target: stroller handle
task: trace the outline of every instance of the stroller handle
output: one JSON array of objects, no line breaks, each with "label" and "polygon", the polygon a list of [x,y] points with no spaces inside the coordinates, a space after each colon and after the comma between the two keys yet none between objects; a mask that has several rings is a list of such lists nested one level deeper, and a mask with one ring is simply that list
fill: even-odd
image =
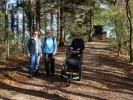
[{"label": "stroller handle", "polygon": [[82,55],[80,53],[80,49],[72,50],[74,49],[69,49],[68,52],[70,54],[75,54],[79,56]]}]

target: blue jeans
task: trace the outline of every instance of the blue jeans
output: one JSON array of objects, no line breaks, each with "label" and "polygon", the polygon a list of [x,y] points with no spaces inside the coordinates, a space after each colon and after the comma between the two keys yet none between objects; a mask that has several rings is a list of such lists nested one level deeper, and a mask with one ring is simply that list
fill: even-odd
[{"label": "blue jeans", "polygon": [[32,54],[31,54],[29,62],[29,73],[31,76],[34,71],[38,72],[39,70],[40,56],[38,53],[34,53]]}]

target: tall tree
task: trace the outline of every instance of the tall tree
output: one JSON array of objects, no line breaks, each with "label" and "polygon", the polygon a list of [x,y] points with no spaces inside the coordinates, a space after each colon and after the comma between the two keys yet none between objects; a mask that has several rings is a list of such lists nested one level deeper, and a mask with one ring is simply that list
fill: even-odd
[{"label": "tall tree", "polygon": [[53,14],[54,13],[50,12],[50,29],[53,33],[54,32],[53,29]]},{"label": "tall tree", "polygon": [[17,22],[16,26],[17,24],[17,35],[19,32],[19,0],[17,0],[17,6],[16,10],[17,8],[16,13],[17,17],[17,21],[15,22]]},{"label": "tall tree", "polygon": [[62,6],[60,9],[60,33],[59,46],[63,46],[64,45],[63,34],[64,23],[63,16],[64,12],[64,8]]},{"label": "tall tree", "polygon": [[26,5],[25,10],[25,11],[28,21],[28,27],[30,36],[32,36],[33,29],[32,25],[33,27],[33,17],[34,15],[32,10],[33,10],[32,6],[33,7],[31,0],[27,0],[29,1],[26,1],[25,7]]},{"label": "tall tree", "polygon": [[25,5],[24,0],[23,0],[22,4],[23,10],[23,33],[22,38],[23,36],[22,44],[23,42],[23,48],[22,46],[23,50],[23,54],[25,51]]},{"label": "tall tree", "polygon": [[5,29],[6,37],[5,38],[7,39],[6,43],[7,41],[6,45],[7,43],[7,55],[8,57],[10,53],[8,52],[10,52],[9,49],[9,38],[8,27],[9,27],[8,23],[9,25],[8,20],[8,15],[7,4],[7,0],[4,1],[5,11]]},{"label": "tall tree", "polygon": [[13,33],[14,31],[14,24],[15,20],[14,15],[15,14],[14,5],[12,4],[11,17],[11,29]]},{"label": "tall tree", "polygon": [[36,29],[39,30],[40,30],[40,11],[41,7],[40,0],[36,0]]},{"label": "tall tree", "polygon": [[132,22],[131,18],[132,20],[131,12],[129,4],[129,0],[125,0],[126,4],[126,12],[129,23],[129,31],[130,35],[129,39],[130,37],[129,42],[130,40],[129,45],[129,49],[130,59],[131,63],[133,60],[133,56],[132,52],[133,54],[132,48],[133,50],[132,45]]}]

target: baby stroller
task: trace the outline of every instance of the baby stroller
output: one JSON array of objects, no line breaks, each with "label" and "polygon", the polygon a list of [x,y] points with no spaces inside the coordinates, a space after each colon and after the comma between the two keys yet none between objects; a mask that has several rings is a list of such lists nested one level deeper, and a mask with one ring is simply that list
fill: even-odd
[{"label": "baby stroller", "polygon": [[69,50],[66,52],[66,58],[63,64],[63,66],[61,72],[61,77],[66,84],[66,85],[70,86],[71,79],[72,80],[76,80],[80,81],[82,76],[82,70],[81,66],[82,62],[82,55],[80,51],[80,49],[75,50],[71,49],[67,49]]}]

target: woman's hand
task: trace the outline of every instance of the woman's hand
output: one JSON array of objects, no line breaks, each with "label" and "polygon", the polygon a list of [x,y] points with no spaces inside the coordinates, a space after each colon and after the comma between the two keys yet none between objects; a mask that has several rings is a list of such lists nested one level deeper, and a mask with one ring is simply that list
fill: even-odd
[{"label": "woman's hand", "polygon": [[30,54],[26,55],[29,57],[27,58],[30,58]]}]

